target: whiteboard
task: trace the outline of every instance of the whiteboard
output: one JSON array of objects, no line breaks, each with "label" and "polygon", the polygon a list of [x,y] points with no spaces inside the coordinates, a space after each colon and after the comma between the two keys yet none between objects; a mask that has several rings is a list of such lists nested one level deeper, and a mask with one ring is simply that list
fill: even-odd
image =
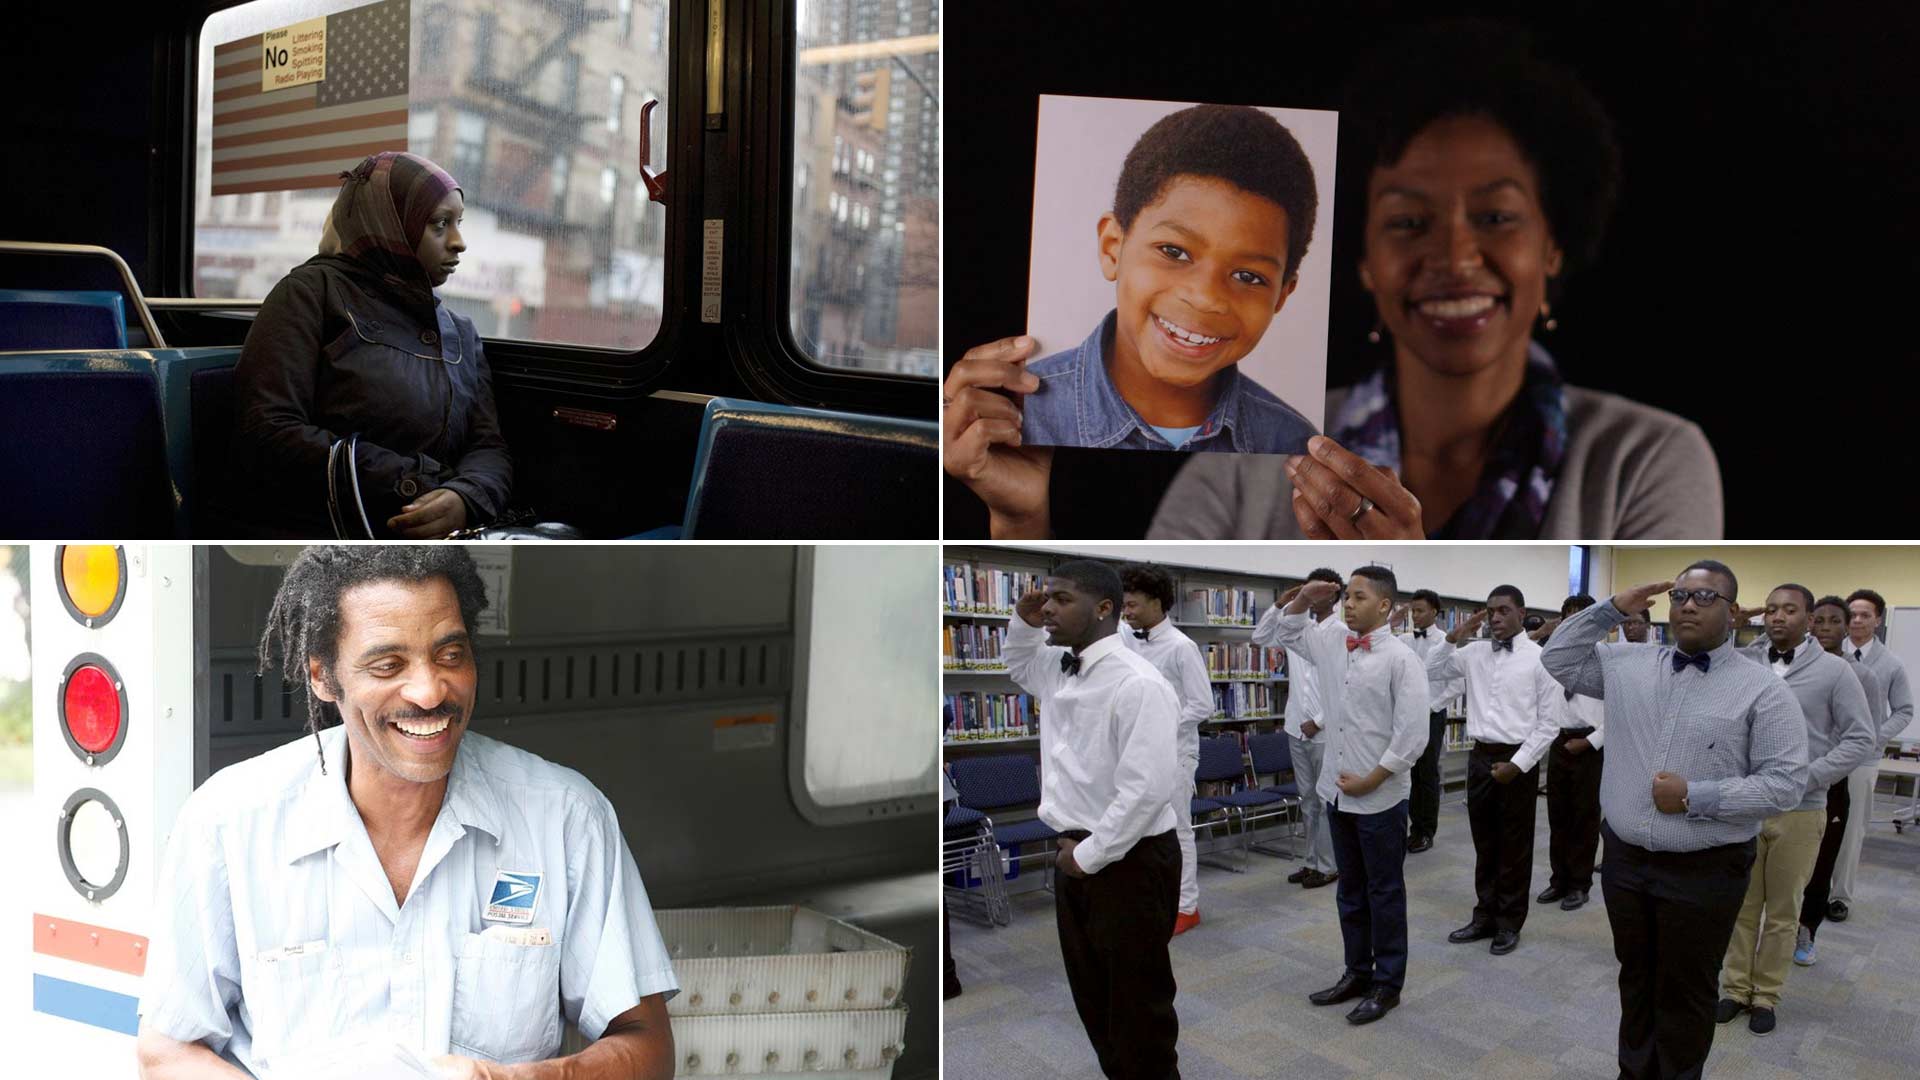
[{"label": "whiteboard", "polygon": [[[1891,652],[1905,667],[1911,681],[1920,671],[1920,607],[1891,607],[1887,634],[1887,644]],[[1916,710],[1916,715],[1905,730],[1896,736],[1896,741],[1909,745],[1920,743],[1920,710]]]}]

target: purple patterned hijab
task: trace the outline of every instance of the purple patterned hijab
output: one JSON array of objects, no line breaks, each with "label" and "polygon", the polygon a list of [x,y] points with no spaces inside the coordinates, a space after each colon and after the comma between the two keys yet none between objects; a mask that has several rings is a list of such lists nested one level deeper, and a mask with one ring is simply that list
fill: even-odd
[{"label": "purple patterned hijab", "polygon": [[323,237],[322,252],[351,258],[406,297],[432,305],[431,282],[415,253],[432,211],[449,192],[461,189],[451,176],[432,161],[410,153],[388,151],[369,156],[354,169],[340,173],[343,184],[328,218],[332,237]]},{"label": "purple patterned hijab", "polygon": [[[1550,354],[1536,342],[1530,344],[1522,390],[1500,420],[1489,458],[1474,493],[1430,539],[1537,539],[1567,445],[1564,387]],[[1350,390],[1337,416],[1328,424],[1330,438],[1372,464],[1402,470],[1400,437],[1393,370],[1390,364]]]}]

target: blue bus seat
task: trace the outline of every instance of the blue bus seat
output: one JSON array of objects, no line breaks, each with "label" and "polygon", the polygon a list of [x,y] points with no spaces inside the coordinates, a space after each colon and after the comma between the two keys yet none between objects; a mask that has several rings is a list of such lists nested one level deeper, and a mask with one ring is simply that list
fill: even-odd
[{"label": "blue bus seat", "polygon": [[124,540],[173,538],[175,534],[174,505],[167,467],[165,432],[151,354],[135,351],[69,352],[0,354],[0,482],[0,536],[22,539]]},{"label": "blue bus seat", "polygon": [[234,423],[233,376],[241,351],[239,345],[157,350],[153,352],[166,433],[167,464],[176,498],[176,532],[182,537],[216,538],[231,534],[210,510],[210,496],[226,471]]},{"label": "blue bus seat", "polygon": [[0,350],[126,349],[127,341],[122,298],[120,293],[102,290],[34,290],[0,289]]},{"label": "blue bus seat", "polygon": [[701,428],[682,535],[702,539],[761,538],[807,539],[928,537],[937,534],[938,425],[929,422],[716,398],[708,402]]}]

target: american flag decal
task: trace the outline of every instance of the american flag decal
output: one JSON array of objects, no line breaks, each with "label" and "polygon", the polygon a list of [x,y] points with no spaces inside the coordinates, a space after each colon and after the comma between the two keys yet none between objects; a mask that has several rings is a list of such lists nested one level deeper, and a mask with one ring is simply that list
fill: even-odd
[{"label": "american flag decal", "polygon": [[338,187],[338,172],[350,169],[370,153],[407,150],[410,0],[387,0],[326,17],[326,79],[284,90],[261,93],[262,34],[218,45],[214,51],[212,155],[212,195]]}]

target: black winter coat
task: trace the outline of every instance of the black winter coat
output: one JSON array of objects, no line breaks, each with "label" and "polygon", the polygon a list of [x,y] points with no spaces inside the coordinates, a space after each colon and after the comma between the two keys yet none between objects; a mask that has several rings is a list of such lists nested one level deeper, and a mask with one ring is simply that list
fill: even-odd
[{"label": "black winter coat", "polygon": [[221,500],[239,533],[267,537],[323,539],[333,536],[327,509],[326,462],[335,440],[359,432],[359,476],[368,516],[377,531],[413,497],[444,486],[464,499],[470,527],[495,518],[507,507],[513,464],[499,428],[489,371],[473,321],[450,311],[435,297],[430,311],[422,298],[410,301],[352,259],[320,254],[293,270],[268,294],[246,339],[235,375],[235,480]]}]

